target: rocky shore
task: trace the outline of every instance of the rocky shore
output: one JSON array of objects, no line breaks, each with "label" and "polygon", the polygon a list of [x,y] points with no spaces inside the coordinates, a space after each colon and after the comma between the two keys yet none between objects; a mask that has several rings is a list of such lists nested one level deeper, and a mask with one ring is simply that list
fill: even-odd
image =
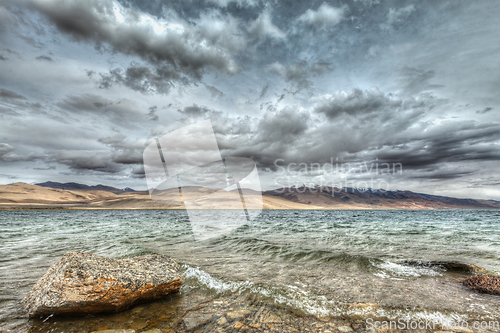
[{"label": "rocky shore", "polygon": [[[332,333],[365,332],[402,332],[475,333],[500,332],[496,329],[452,328],[438,326],[429,330],[390,330],[373,328],[361,316],[331,317],[312,316],[289,307],[278,305],[262,297],[235,293],[216,293],[189,287],[179,290],[182,279],[181,267],[168,257],[154,255],[118,260],[70,251],[43,276],[23,302],[32,317],[23,327],[17,327],[20,332],[49,332],[138,333],[161,333],[266,332],[311,332]],[[499,277],[480,273],[465,280],[464,285],[472,290],[481,291],[477,286],[488,288],[488,292],[499,286]],[[481,269],[476,266],[472,267],[453,264],[449,267],[468,272]],[[377,304],[350,304],[354,308],[377,309]],[[157,291],[143,293],[145,289]],[[66,314],[61,317],[53,314]],[[139,294],[145,297],[134,297]],[[377,318],[382,321],[388,318]]]},{"label": "rocky shore", "polygon": [[[137,333],[234,333],[239,332],[252,333],[256,332],[273,333],[291,333],[304,332],[333,333],[366,332],[426,332],[449,333],[475,333],[498,332],[494,330],[468,329],[463,328],[450,330],[438,326],[433,330],[383,330],[371,329],[366,322],[366,318],[359,318],[347,317],[343,318],[317,317],[297,312],[293,309],[272,304],[264,300],[260,300],[242,295],[218,295],[202,294],[198,289],[171,295],[165,299],[151,303],[139,305],[120,313],[94,317],[56,318],[49,318],[45,317],[30,321],[29,332],[54,332]],[[357,306],[375,306],[372,304],[360,304]]]}]

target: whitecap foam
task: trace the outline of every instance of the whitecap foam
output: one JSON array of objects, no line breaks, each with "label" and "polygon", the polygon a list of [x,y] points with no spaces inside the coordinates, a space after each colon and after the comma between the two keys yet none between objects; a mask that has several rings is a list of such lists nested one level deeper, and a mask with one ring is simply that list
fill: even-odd
[{"label": "whitecap foam", "polygon": [[410,277],[433,276],[442,276],[443,274],[437,270],[430,267],[426,267],[410,266],[388,261],[383,262],[375,264],[372,262],[374,266],[382,270],[382,272],[378,272],[373,275],[384,278],[403,277]]}]

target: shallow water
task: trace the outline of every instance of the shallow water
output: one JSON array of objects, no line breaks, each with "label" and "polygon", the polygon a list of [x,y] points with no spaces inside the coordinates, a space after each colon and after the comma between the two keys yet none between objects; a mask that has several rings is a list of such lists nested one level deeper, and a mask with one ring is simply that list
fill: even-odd
[{"label": "shallow water", "polygon": [[19,308],[19,302],[39,277],[67,251],[83,251],[116,258],[155,253],[170,255],[183,264],[186,280],[179,296],[200,294],[221,296],[244,295],[273,304],[285,306],[301,313],[319,316],[371,316],[392,318],[499,319],[500,297],[472,293],[457,283],[467,275],[448,272],[440,267],[412,266],[403,264],[402,260],[443,261],[458,261],[482,266],[493,273],[500,271],[500,210],[382,211],[265,211],[256,219],[226,235],[199,242],[194,240],[186,211],[145,210],[140,211],[0,211],[0,327],[16,327],[27,322]]}]

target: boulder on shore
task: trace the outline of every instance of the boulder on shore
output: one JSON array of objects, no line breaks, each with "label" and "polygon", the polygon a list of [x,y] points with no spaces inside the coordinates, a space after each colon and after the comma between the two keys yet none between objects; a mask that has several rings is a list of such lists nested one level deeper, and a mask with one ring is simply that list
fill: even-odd
[{"label": "boulder on shore", "polygon": [[482,274],[478,274],[468,278],[461,283],[465,286],[472,290],[477,292],[495,295],[500,295],[500,275]]},{"label": "boulder on shore", "polygon": [[30,317],[53,314],[90,314],[121,311],[133,305],[161,298],[172,292],[178,291],[181,286],[182,276],[181,267],[168,256],[158,255],[148,255],[125,259],[115,259],[98,256],[93,254],[76,252],[67,252],[60,260],[50,267],[46,274],[35,284],[30,292],[23,300],[23,305]]}]

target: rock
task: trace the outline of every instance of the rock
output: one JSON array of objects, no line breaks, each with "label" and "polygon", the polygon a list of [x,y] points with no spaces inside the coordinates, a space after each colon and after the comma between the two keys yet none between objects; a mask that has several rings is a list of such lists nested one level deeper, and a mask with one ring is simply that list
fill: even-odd
[{"label": "rock", "polygon": [[353,332],[353,329],[351,327],[347,326],[341,326],[337,328],[339,331],[344,332]]},{"label": "rock", "polygon": [[182,280],[182,274],[180,266],[167,256],[157,255],[148,255],[125,259],[113,259],[86,253],[68,252],[62,256],[60,260],[50,267],[46,274],[37,282],[22,302],[30,317],[53,314],[90,314],[121,311],[135,304],[162,298],[168,294],[179,290]]},{"label": "rock", "polygon": [[234,323],[233,327],[236,329],[240,329],[247,328],[247,326],[242,323],[238,321]]},{"label": "rock", "polygon": [[279,323],[283,320],[281,318],[271,313],[269,313],[263,318],[261,320],[262,323]]},{"label": "rock", "polygon": [[229,313],[225,314],[233,320],[239,318],[245,317],[247,315],[251,313],[250,311],[246,310],[237,310],[239,311],[227,312]]},{"label": "rock", "polygon": [[500,295],[500,275],[478,274],[479,275],[474,275],[468,278],[462,282],[464,286],[468,287],[470,289],[481,293],[485,293],[495,295]]},{"label": "rock", "polygon": [[187,330],[190,331],[195,329],[199,327],[212,320],[212,314],[208,313],[193,312],[189,312],[184,318],[183,320]]},{"label": "rock", "polygon": [[458,262],[446,261],[431,261],[409,260],[405,260],[400,263],[412,266],[435,267],[442,267],[448,271],[466,273],[474,273],[478,272],[485,271],[485,268],[472,264],[466,264]]},{"label": "rock", "polygon": [[227,323],[227,320],[223,315],[217,322],[218,325],[223,325]]},{"label": "rock", "polygon": [[116,330],[111,330],[93,331],[89,333],[135,333],[135,330],[127,330],[120,329]]}]

